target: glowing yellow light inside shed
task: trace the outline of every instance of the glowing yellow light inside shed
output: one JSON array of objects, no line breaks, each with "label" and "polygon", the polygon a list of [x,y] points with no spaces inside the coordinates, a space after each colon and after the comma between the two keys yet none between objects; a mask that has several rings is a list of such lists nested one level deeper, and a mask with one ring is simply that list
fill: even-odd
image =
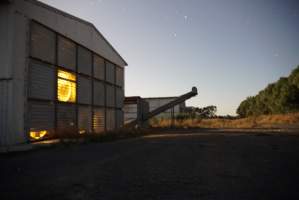
[{"label": "glowing yellow light inside shed", "polygon": [[32,139],[36,139],[37,140],[42,138],[48,134],[48,131],[44,130],[40,131],[30,131],[30,136]]},{"label": "glowing yellow light inside shed", "polygon": [[62,70],[58,70],[57,89],[57,96],[59,101],[68,102],[75,102],[76,100],[76,82],[73,81],[76,81],[76,76],[73,74]]}]

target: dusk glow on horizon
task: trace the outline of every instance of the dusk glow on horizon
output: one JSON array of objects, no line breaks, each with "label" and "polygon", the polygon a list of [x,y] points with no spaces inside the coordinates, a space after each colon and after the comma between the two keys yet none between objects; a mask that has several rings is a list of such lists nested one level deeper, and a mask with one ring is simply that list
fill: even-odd
[{"label": "dusk glow on horizon", "polygon": [[96,27],[128,63],[125,73],[125,90],[126,96],[154,97],[161,96],[176,96],[189,92],[194,85],[198,88],[199,95],[187,101],[188,106],[204,107],[210,105],[217,105],[219,115],[234,115],[237,108],[242,100],[251,95],[255,95],[269,84],[276,81],[282,76],[288,76],[299,63],[299,0],[270,0],[266,1],[254,0],[154,0],[150,1],[144,0],[41,0],[45,3],[83,19],[92,22]]}]

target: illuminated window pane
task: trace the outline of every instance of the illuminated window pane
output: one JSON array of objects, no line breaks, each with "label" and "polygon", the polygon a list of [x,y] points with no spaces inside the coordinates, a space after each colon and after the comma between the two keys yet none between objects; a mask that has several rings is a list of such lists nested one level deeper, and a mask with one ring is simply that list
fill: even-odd
[{"label": "illuminated window pane", "polygon": [[57,96],[59,101],[66,102],[75,102],[76,100],[76,82],[73,81],[76,81],[76,75],[73,74],[65,71],[59,70],[58,70],[57,89]]},{"label": "illuminated window pane", "polygon": [[61,70],[58,70],[58,77],[66,79],[73,81],[76,81],[76,75],[72,73]]}]

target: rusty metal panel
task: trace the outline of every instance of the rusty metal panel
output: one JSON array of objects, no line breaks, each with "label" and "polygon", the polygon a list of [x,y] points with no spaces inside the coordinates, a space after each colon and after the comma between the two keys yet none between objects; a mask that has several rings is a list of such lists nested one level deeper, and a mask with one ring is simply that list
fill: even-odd
[{"label": "rusty metal panel", "polygon": [[52,31],[39,24],[32,22],[31,27],[31,43],[30,48],[31,46],[30,52],[31,56],[54,64],[55,62],[55,43],[56,45],[55,38],[55,32]]},{"label": "rusty metal panel", "polygon": [[54,127],[54,105],[53,103],[45,102],[41,102],[29,101],[29,127],[31,131],[40,131],[42,130],[53,131]]},{"label": "rusty metal panel", "polygon": [[57,118],[57,127],[59,131],[67,131],[72,130],[75,128],[76,122],[76,112],[75,105],[71,104],[57,104],[57,114],[56,112]]},{"label": "rusty metal panel", "polygon": [[104,83],[103,83],[99,81],[94,81],[94,92],[93,96],[94,100],[94,105],[103,106],[104,106],[105,96],[105,90]]},{"label": "rusty metal panel", "polygon": [[104,59],[96,55],[94,55],[94,77],[98,79],[103,80],[105,79],[105,63]]},{"label": "rusty metal panel", "polygon": [[78,72],[83,74],[90,75],[91,75],[92,65],[92,53],[87,49],[80,46],[78,46]]},{"label": "rusty metal panel", "polygon": [[91,104],[91,91],[92,89],[91,84],[91,80],[87,78],[83,77],[79,75],[78,78],[78,93],[77,91],[78,98],[78,102],[84,104]]},{"label": "rusty metal panel", "polygon": [[116,128],[120,128],[123,127],[124,121],[124,115],[122,110],[116,110]]},{"label": "rusty metal panel", "polygon": [[92,116],[91,107],[83,106],[79,106],[78,109],[78,125],[79,131],[81,134],[86,133],[90,133],[92,132],[91,119]]},{"label": "rusty metal panel", "polygon": [[53,88],[55,81],[55,72],[54,68],[46,64],[39,62],[35,61],[31,61],[30,63],[29,72],[29,97],[34,98],[52,100],[54,99],[54,86]]},{"label": "rusty metal panel", "polygon": [[115,87],[110,85],[107,85],[106,88],[106,105],[110,107],[115,107]]},{"label": "rusty metal panel", "polygon": [[95,133],[101,133],[105,131],[105,110],[102,108],[94,108],[93,113],[93,128]]},{"label": "rusty metal panel", "polygon": [[115,82],[115,65],[107,61],[106,64],[106,80],[109,82],[114,84]]},{"label": "rusty metal panel", "polygon": [[123,107],[124,99],[124,93],[123,89],[119,88],[116,88],[116,106],[117,108],[121,108]]},{"label": "rusty metal panel", "polygon": [[70,40],[61,36],[58,36],[58,64],[61,68],[62,67],[75,71],[76,67],[76,44]]},{"label": "rusty metal panel", "polygon": [[106,112],[106,127],[107,131],[111,131],[115,129],[116,122],[116,118],[115,111],[114,109],[107,109]]},{"label": "rusty metal panel", "polygon": [[116,67],[116,85],[123,87],[124,85],[124,69],[119,67]]}]

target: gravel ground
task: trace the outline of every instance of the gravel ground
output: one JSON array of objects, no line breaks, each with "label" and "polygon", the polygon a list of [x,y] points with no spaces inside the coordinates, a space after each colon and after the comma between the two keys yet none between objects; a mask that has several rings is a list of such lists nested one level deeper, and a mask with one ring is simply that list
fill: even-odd
[{"label": "gravel ground", "polygon": [[49,199],[53,200],[58,199],[154,199],[236,199],[240,200],[251,199],[299,199],[299,136],[294,135],[272,134],[250,134],[192,133],[187,134],[172,134],[156,135],[108,143],[94,143],[56,147],[15,154],[0,155],[0,199],[4,200],[15,199]]}]

